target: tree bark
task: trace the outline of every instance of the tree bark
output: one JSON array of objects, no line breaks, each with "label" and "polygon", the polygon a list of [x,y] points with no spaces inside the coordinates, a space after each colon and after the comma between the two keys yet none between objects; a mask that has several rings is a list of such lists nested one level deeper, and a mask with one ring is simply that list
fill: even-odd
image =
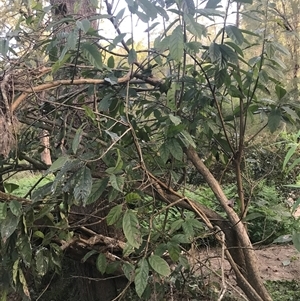
[{"label": "tree bark", "polygon": [[[187,156],[191,161],[197,170],[201,173],[205,180],[211,188],[216,197],[226,213],[230,223],[230,231],[226,231],[223,227],[227,240],[228,238],[228,250],[239,269],[240,273],[235,270],[238,284],[242,289],[251,301],[256,301],[260,300],[267,301],[272,301],[272,299],[264,285],[260,277],[255,254],[247,232],[242,222],[236,212],[227,204],[229,202],[220,185],[199,157],[195,149],[190,146],[186,151]],[[249,283],[260,298],[259,300],[255,294],[253,294],[253,290],[250,291],[245,282],[243,276]],[[232,240],[231,230],[235,233]],[[239,250],[236,249],[238,245]]]}]

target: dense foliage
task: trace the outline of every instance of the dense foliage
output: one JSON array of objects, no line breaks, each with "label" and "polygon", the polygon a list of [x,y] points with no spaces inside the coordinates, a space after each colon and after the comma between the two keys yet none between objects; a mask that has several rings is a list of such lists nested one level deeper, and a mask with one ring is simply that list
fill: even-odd
[{"label": "dense foliage", "polygon": [[[0,140],[2,188],[0,194],[1,251],[0,256],[1,292],[3,296],[16,290],[25,298],[39,298],[46,278],[62,272],[62,261],[67,257],[96,266],[100,277],[125,275],[128,282],[117,294],[120,299],[133,282],[138,297],[148,299],[154,290],[160,300],[173,286],[182,294],[201,295],[201,289],[187,287],[186,282],[194,277],[187,250],[213,236],[229,259],[237,276],[238,282],[250,300],[271,300],[261,283],[252,260],[252,248],[243,222],[255,225],[254,242],[277,238],[273,233],[264,233],[265,224],[279,222],[276,210],[283,212],[274,183],[257,184],[273,172],[265,172],[266,160],[253,143],[261,134],[274,133],[285,123],[293,125],[299,121],[300,107],[294,102],[295,88],[286,88],[280,83],[284,68],[280,56],[289,56],[289,51],[268,33],[270,7],[269,2],[260,8],[261,30],[255,31],[240,25],[241,14],[246,11],[249,0],[228,1],[224,8],[219,0],[210,0],[195,4],[192,0],[140,1],[126,0],[126,7],[114,7],[104,0],[105,12],[96,13],[97,1],[91,1],[88,13],[81,14],[83,7],[55,2],[50,7],[38,2],[22,6],[10,20],[11,27],[2,29],[0,48],[2,73],[0,113]],[[36,172],[41,177],[22,196],[14,194],[19,187],[10,180],[11,175],[29,170]],[[139,17],[139,24],[144,23],[148,37],[148,46],[139,43],[134,34],[135,17]],[[288,230],[279,224],[280,233],[293,232],[294,243],[299,247],[299,228],[292,223]],[[50,148],[52,164],[47,164],[39,157]],[[280,166],[295,168],[288,162],[296,152],[297,146]],[[219,297],[227,291],[225,286],[218,291]],[[236,199],[237,205],[230,203],[230,198]],[[123,20],[130,20],[128,29]],[[225,183],[223,191],[219,183]]]}]

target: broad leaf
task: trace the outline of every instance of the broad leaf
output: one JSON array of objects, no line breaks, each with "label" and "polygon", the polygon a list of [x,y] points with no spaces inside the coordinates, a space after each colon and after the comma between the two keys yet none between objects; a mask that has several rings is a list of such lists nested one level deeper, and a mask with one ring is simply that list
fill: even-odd
[{"label": "broad leaf", "polygon": [[137,193],[135,192],[132,192],[128,193],[125,197],[125,201],[128,203],[132,204],[136,204],[137,202],[137,201],[141,200],[141,196]]},{"label": "broad leaf", "polygon": [[105,273],[107,266],[106,256],[102,253],[100,253],[97,258],[96,262],[96,266],[98,270],[99,270],[102,275]]},{"label": "broad leaf", "polygon": [[82,127],[79,127],[76,131],[72,144],[72,150],[75,155],[77,152],[78,147],[81,141],[82,135],[83,130]]},{"label": "broad leaf", "polygon": [[103,178],[100,180],[98,180],[92,184],[92,187],[91,192],[87,200],[86,205],[91,204],[97,201],[100,197],[107,187],[108,186],[109,178]]},{"label": "broad leaf", "polygon": [[175,139],[171,139],[167,141],[168,148],[169,150],[172,155],[176,160],[181,161],[183,157],[183,151],[181,146],[177,140]]},{"label": "broad leaf", "polygon": [[285,96],[287,92],[286,89],[285,89],[281,86],[280,85],[276,85],[275,89],[277,97],[278,97],[278,100],[280,100]]},{"label": "broad leaf", "polygon": [[291,157],[295,154],[295,152],[298,148],[299,144],[298,146],[298,143],[294,143],[296,144],[292,144],[289,149],[285,157],[283,164],[283,169],[285,169],[286,165],[289,161]]},{"label": "broad leaf", "polygon": [[7,206],[6,202],[0,202],[0,221],[5,219],[7,215]]},{"label": "broad leaf", "polygon": [[128,209],[125,213],[123,217],[123,228],[124,234],[129,244],[136,248],[139,248],[141,244],[142,240],[140,231],[140,227],[139,222],[137,216],[132,210]]},{"label": "broad leaf", "polygon": [[273,108],[270,113],[268,117],[268,126],[271,132],[272,133],[276,131],[281,121],[281,113],[279,109],[275,108]]},{"label": "broad leaf", "polygon": [[129,281],[133,281],[134,279],[135,269],[134,265],[128,262],[125,262],[122,267],[124,274]]},{"label": "broad leaf", "polygon": [[14,183],[6,182],[6,180],[3,184],[5,188],[5,189],[8,193],[12,193],[13,191],[18,189],[19,187],[19,185]]},{"label": "broad leaf", "polygon": [[82,263],[87,262],[85,261],[93,255],[97,253],[97,251],[96,250],[92,250],[87,253],[85,255],[81,260],[81,262],[84,262]]},{"label": "broad leaf", "polygon": [[82,202],[84,206],[85,206],[92,189],[92,178],[90,169],[85,166],[80,169],[76,175],[76,178],[77,182],[74,188],[74,196],[76,200],[77,201]]},{"label": "broad leaf", "polygon": [[124,177],[119,175],[117,177],[115,174],[111,174],[113,175],[110,175],[110,182],[112,187],[118,191],[122,192],[123,191],[124,181],[125,181]]},{"label": "broad leaf", "polygon": [[155,5],[154,3],[156,2],[152,2],[148,0],[139,0],[139,4],[140,6],[143,10],[152,20],[156,18],[157,16],[157,10]]},{"label": "broad leaf", "polygon": [[218,7],[218,4],[222,1],[220,0],[208,0],[206,5],[205,8],[208,9],[208,8],[210,9],[214,9]]},{"label": "broad leaf", "polygon": [[79,20],[76,21],[76,25],[78,29],[80,29],[85,33],[87,33],[90,28],[91,28],[91,24],[89,20],[87,19],[82,19],[81,21]]},{"label": "broad leaf", "polygon": [[1,223],[1,236],[4,243],[5,243],[8,238],[12,235],[17,228],[19,223],[19,217],[14,215],[9,211],[6,216],[6,217]]},{"label": "broad leaf", "polygon": [[169,117],[173,124],[176,125],[180,124],[182,122],[180,117],[178,116],[172,115],[174,114],[169,114]]},{"label": "broad leaf", "polygon": [[183,33],[182,26],[180,25],[178,25],[173,31],[170,37],[169,43],[170,41],[169,47],[170,55],[174,60],[178,62],[182,59],[184,51],[184,46]]},{"label": "broad leaf", "polygon": [[148,260],[150,265],[154,271],[155,271],[159,274],[166,277],[167,276],[169,276],[171,272],[168,264],[164,259],[159,256],[155,255],[151,255]]},{"label": "broad leaf", "polygon": [[136,62],[137,60],[137,54],[136,52],[133,48],[129,50],[128,57],[128,62],[130,65]]},{"label": "broad leaf", "polygon": [[300,252],[300,232],[298,232],[294,231],[292,235],[292,240],[294,245],[296,249]]},{"label": "broad leaf", "polygon": [[169,158],[170,151],[168,146],[167,143],[164,143],[164,145],[163,143],[159,149],[159,154],[163,162],[167,162],[167,161]]},{"label": "broad leaf", "polygon": [[47,173],[52,173],[60,169],[65,165],[68,160],[70,160],[69,156],[61,156],[63,157],[59,157],[56,161],[53,162],[51,166],[48,170]]},{"label": "broad leaf", "polygon": [[35,255],[36,265],[36,269],[39,276],[43,276],[47,273],[49,264],[49,258],[47,253],[48,253],[46,249],[43,248],[38,250],[37,251]]},{"label": "broad leaf", "polygon": [[84,55],[93,66],[98,69],[102,69],[102,56],[98,48],[94,45],[86,43],[84,43],[81,45],[81,49]]},{"label": "broad leaf", "polygon": [[237,45],[241,45],[244,41],[244,37],[243,34],[239,28],[235,26],[231,25],[227,25],[225,28],[225,30],[227,34],[233,42],[237,44]]},{"label": "broad leaf", "polygon": [[173,244],[175,243],[168,242],[167,246],[169,255],[171,259],[175,262],[178,261],[179,257],[181,251],[179,245],[177,244]]},{"label": "broad leaf", "polygon": [[21,216],[22,212],[22,207],[21,203],[15,200],[13,200],[9,203],[9,207],[12,213],[16,216]]},{"label": "broad leaf", "polygon": [[145,290],[147,286],[148,282],[149,268],[147,260],[144,258],[140,260],[138,264],[138,267],[135,272],[135,277],[134,281],[135,285],[135,289],[138,296],[141,298],[141,297]]},{"label": "broad leaf", "polygon": [[107,222],[108,225],[112,225],[118,221],[121,216],[122,212],[122,204],[119,204],[110,209],[109,213],[108,213],[106,218]]}]

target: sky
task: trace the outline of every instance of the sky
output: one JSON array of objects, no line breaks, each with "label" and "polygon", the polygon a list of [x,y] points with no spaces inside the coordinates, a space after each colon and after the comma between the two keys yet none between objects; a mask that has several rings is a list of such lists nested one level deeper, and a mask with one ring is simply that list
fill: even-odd
[{"label": "sky", "polygon": [[[125,8],[124,17],[120,25],[120,28],[123,33],[127,32],[128,34],[124,40],[130,38],[131,26],[131,19],[129,10],[127,8],[127,4],[125,0],[121,0],[116,2],[118,2],[118,6],[113,8],[115,11],[114,15],[116,15],[121,9]],[[133,15],[133,31],[134,39],[137,43],[141,41],[145,43],[147,42],[147,32],[144,31],[147,29],[147,24],[142,21],[135,15]],[[102,31],[106,37],[109,37],[114,31],[113,38],[115,35],[115,31],[112,25],[109,20],[105,20],[103,23]],[[160,24],[155,27],[151,32],[151,40],[154,40],[157,35],[163,30],[162,22],[162,18],[160,17],[149,23],[149,27],[153,22],[160,22]],[[221,1],[222,8],[219,8],[219,10],[224,11],[228,1],[226,0]],[[232,14],[228,19],[228,21],[234,23],[235,18]],[[216,22],[222,22],[221,18]],[[208,26],[209,22],[206,21]],[[101,12],[104,13],[106,12]]]}]

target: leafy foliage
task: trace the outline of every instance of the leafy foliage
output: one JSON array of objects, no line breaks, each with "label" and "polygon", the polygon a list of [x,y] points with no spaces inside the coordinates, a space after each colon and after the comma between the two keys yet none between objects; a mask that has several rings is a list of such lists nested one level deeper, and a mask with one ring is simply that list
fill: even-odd
[{"label": "leafy foliage", "polygon": [[[279,82],[284,64],[280,58],[289,52],[275,40],[267,36],[268,22],[267,17],[268,6],[261,17],[264,28],[261,34],[227,23],[228,11],[223,9],[221,1],[207,0],[197,7],[192,0],[172,1],[126,0],[127,8],[112,7],[106,0],[106,14],[78,13],[76,6],[66,15],[57,16],[55,4],[51,8],[38,3],[22,4],[16,24],[8,30],[3,30],[0,42],[1,66],[4,70],[1,89],[0,118],[1,144],[1,174],[4,180],[0,205],[1,247],[1,270],[8,274],[4,283],[5,291],[15,289],[30,299],[29,284],[40,282],[51,273],[60,273],[62,260],[67,251],[73,252],[85,262],[91,262],[103,276],[123,271],[127,279],[132,283],[139,298],[149,298],[152,286],[164,293],[164,281],[169,281],[183,291],[187,289],[181,278],[182,273],[192,273],[185,251],[194,243],[213,234],[220,240],[213,226],[222,227],[221,231],[230,237],[233,224],[240,229],[239,245],[247,244],[241,221],[273,221],[279,216],[275,215],[274,198],[261,187],[251,199],[258,201],[254,205],[245,198],[247,190],[241,179],[247,174],[247,148],[265,126],[274,134],[284,121],[296,125],[299,121],[299,107],[290,102],[297,91],[285,89]],[[33,169],[48,176],[50,182],[32,186],[23,196],[11,195],[18,189],[8,180],[11,173]],[[131,15],[132,29],[135,15],[147,26],[146,33],[153,32],[153,40],[149,38],[147,47],[137,43],[133,31],[128,39],[126,26],[122,24],[127,13]],[[207,197],[199,198],[192,193],[194,185],[202,181],[209,184],[213,192],[204,191]],[[95,26],[98,19],[111,25],[116,34],[107,36]],[[230,183],[222,190],[215,178],[222,181],[229,168],[235,169],[228,178]],[[51,151],[52,163],[49,167],[39,157],[48,147]],[[297,148],[292,146],[283,163],[285,169]],[[238,205],[229,211],[227,201],[231,196],[238,199]],[[254,56],[250,50],[255,44],[251,38],[260,39],[259,50]],[[254,240],[265,239],[265,233],[258,232]],[[42,142],[44,137],[50,137],[50,146]],[[237,247],[228,245],[227,249],[233,252]],[[214,22],[216,17],[222,21],[211,24],[202,21]],[[235,1],[239,4],[246,4],[252,1]],[[22,126],[14,127],[16,118]],[[17,137],[17,147],[13,148],[15,136]],[[238,262],[242,272],[248,272]],[[216,34],[211,33],[213,24]]]}]

